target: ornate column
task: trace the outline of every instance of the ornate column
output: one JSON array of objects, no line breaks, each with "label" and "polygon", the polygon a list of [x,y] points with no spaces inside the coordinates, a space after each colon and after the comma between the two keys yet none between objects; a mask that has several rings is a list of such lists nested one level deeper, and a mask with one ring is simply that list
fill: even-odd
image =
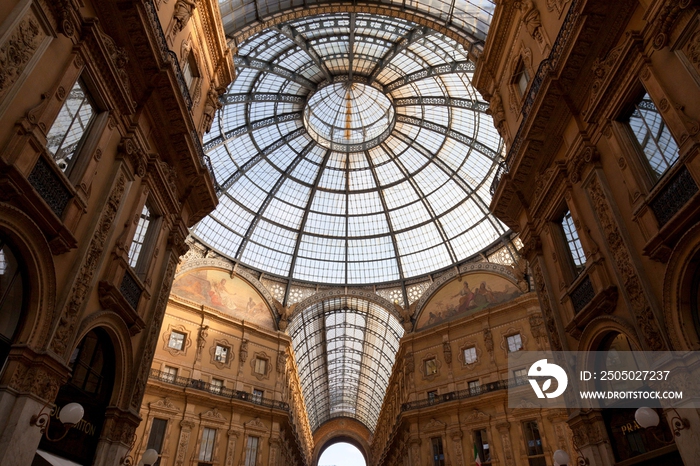
[{"label": "ornate column", "polygon": [[465,462],[462,444],[462,432],[458,430],[450,433],[449,435],[452,439],[454,452],[454,466],[464,466]]},{"label": "ornate column", "polygon": [[175,466],[184,466],[185,462],[185,458],[189,444],[191,434],[191,430],[194,428],[195,424],[192,420],[183,420],[180,422],[181,430],[180,435],[178,443],[176,455]]},{"label": "ornate column", "polygon": [[512,451],[512,447],[510,435],[510,422],[502,422],[495,425],[500,435],[503,450],[504,458],[504,464],[507,466],[515,466],[514,456]]},{"label": "ornate column", "polygon": [[227,447],[226,451],[225,460],[225,466],[233,466],[234,462],[235,455],[235,451],[237,440],[241,432],[233,430],[229,430],[227,433],[228,437]]},{"label": "ornate column", "polygon": [[[611,466],[615,464],[615,460],[606,431],[606,427],[600,410],[592,410],[587,412],[579,412],[579,414],[568,421],[573,433],[573,440],[574,446],[580,450],[584,457],[588,459],[590,466]],[[576,452],[570,457],[575,461]]]}]

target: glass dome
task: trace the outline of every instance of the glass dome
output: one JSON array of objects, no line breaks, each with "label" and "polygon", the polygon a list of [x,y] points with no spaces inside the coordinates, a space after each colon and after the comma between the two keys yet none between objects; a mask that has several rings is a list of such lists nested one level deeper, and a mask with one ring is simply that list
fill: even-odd
[{"label": "glass dome", "polygon": [[259,32],[240,45],[235,60],[237,78],[222,98],[224,104],[204,142],[216,175],[219,204],[216,210],[192,229],[193,236],[220,253],[251,268],[289,279],[328,284],[371,284],[408,279],[444,269],[475,256],[508,234],[506,227],[489,213],[489,188],[503,149],[484,102],[470,83],[475,66],[461,44],[435,31],[405,20],[361,13],[337,13],[296,19]]}]

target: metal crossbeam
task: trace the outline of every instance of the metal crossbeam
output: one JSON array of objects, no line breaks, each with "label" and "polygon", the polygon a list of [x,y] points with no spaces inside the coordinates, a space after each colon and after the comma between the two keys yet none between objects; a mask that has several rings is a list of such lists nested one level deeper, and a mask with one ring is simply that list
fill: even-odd
[{"label": "metal crossbeam", "polygon": [[308,55],[325,76],[328,81],[332,81],[332,75],[320,56],[311,46],[308,40],[293,27],[289,24],[283,24],[276,29],[291,40]]},{"label": "metal crossbeam", "polygon": [[388,93],[404,85],[430,77],[458,72],[472,72],[476,69],[474,63],[470,61],[457,61],[424,69],[402,77],[384,86],[384,92]]},{"label": "metal crossbeam", "polygon": [[237,68],[246,68],[271,73],[285,78],[313,91],[317,88],[316,84],[304,77],[286,68],[284,68],[274,63],[253,58],[247,57],[238,57],[234,57],[234,63]]},{"label": "metal crossbeam", "polygon": [[424,106],[438,106],[462,108],[484,113],[489,109],[489,103],[471,99],[455,98],[435,96],[422,96],[420,97],[414,97],[395,99],[394,102],[395,107],[401,107],[419,105]]},{"label": "metal crossbeam", "polygon": [[304,104],[306,97],[295,94],[271,93],[240,93],[238,94],[225,94],[220,98],[224,104],[239,104],[259,102],[272,102]]},{"label": "metal crossbeam", "polygon": [[221,144],[235,139],[240,136],[261,128],[289,121],[300,120],[302,119],[302,111],[298,111],[296,112],[284,113],[260,120],[257,120],[248,124],[240,126],[229,131],[224,134],[213,139],[207,142],[203,147],[206,152]]},{"label": "metal crossbeam", "polygon": [[381,58],[369,75],[369,83],[373,82],[384,68],[389,63],[400,53],[405,50],[417,40],[426,36],[432,33],[427,27],[422,26],[410,30],[409,33],[404,36],[392,46],[390,50]]}]

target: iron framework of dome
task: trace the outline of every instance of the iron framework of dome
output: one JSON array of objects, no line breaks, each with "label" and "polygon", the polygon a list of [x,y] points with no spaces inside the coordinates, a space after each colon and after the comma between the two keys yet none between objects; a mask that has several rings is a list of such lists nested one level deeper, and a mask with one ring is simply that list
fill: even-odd
[{"label": "iron framework of dome", "polygon": [[191,231],[200,241],[236,261],[266,273],[297,281],[354,285],[397,281],[441,270],[472,257],[507,236],[507,229],[488,212],[490,183],[501,155],[501,143],[484,103],[469,82],[475,66],[459,43],[425,27],[400,19],[360,13],[340,13],[300,18],[262,31],[239,46],[235,61],[238,77],[222,98],[224,105],[204,143],[219,185],[219,207]]}]

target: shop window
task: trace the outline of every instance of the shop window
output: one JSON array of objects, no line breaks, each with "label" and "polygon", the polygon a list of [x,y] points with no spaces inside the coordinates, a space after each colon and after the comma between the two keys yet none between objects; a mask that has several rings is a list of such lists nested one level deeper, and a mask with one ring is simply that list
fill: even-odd
[{"label": "shop window", "polygon": [[515,352],[519,351],[523,349],[522,339],[520,333],[519,333],[506,337],[507,343],[508,352]]},{"label": "shop window", "polygon": [[220,345],[217,344],[215,349],[214,358],[215,361],[223,363],[227,363],[230,350],[229,348],[224,346]]},{"label": "shop window", "polygon": [[172,331],[168,343],[168,347],[173,349],[182,351],[184,348],[186,339],[186,335],[183,333],[175,331]]},{"label": "shop window", "polygon": [[25,282],[20,267],[20,262],[10,246],[0,237],[0,374],[8,355],[13,339],[19,327],[20,320],[24,307]]},{"label": "shop window", "polygon": [[480,381],[478,380],[468,381],[468,388],[471,396],[479,395],[481,393],[480,386]]},{"label": "shop window", "polygon": [[463,351],[463,356],[465,365],[466,364],[472,364],[476,362],[477,360],[477,356],[476,347],[471,346],[473,347],[465,348]]},{"label": "shop window", "polygon": [[264,391],[256,389],[253,389],[252,397],[252,401],[259,404],[263,402],[262,401],[264,395]]},{"label": "shop window", "polygon": [[570,212],[568,210],[564,215],[560,223],[563,232],[565,237],[571,260],[572,260],[577,274],[585,267],[586,260],[582,245],[580,241],[579,235]]},{"label": "shop window", "polygon": [[522,424],[525,442],[525,447],[528,459],[529,466],[547,466],[544,456],[544,452],[538,426],[536,421],[527,421]]},{"label": "shop window", "polygon": [[93,102],[82,79],[79,79],[68,93],[56,119],[47,134],[47,149],[61,170],[68,175],[73,166],[81,145],[85,139],[89,129],[97,114],[97,108]]},{"label": "shop window", "polygon": [[445,460],[442,441],[442,437],[434,437],[436,438],[431,438],[431,442],[433,455],[433,466],[445,466]]},{"label": "shop window", "polygon": [[245,462],[245,466],[256,466],[257,462],[258,449],[259,439],[258,437],[249,436],[247,440]]},{"label": "shop window", "polygon": [[625,121],[636,139],[653,176],[657,180],[677,161],[679,156],[678,147],[659,111],[649,95],[645,93],[640,99],[635,102],[631,114]]},{"label": "shop window", "polygon": [[199,461],[202,462],[211,463],[212,461],[214,445],[216,433],[216,429],[205,427],[202,432],[202,437],[200,446],[199,457]]},{"label": "shop window", "polygon": [[260,375],[264,375],[266,374],[267,366],[267,360],[260,358],[256,358],[255,360],[254,369],[255,373]]},{"label": "shop window", "polygon": [[167,424],[167,420],[164,419],[154,418],[152,422],[151,429],[148,440],[146,449],[152,449],[159,453],[159,457],[154,466],[160,466],[160,454],[162,450]]},{"label": "shop window", "polygon": [[163,372],[163,379],[168,382],[172,383],[176,381],[178,371],[177,367],[165,366]]},{"label": "shop window", "polygon": [[476,449],[476,453],[482,465],[491,464],[490,449],[487,432],[485,429],[474,430],[474,436]]},{"label": "shop window", "polygon": [[425,360],[425,375],[427,376],[431,376],[437,374],[438,369],[437,365],[437,361],[435,357],[430,359]]},{"label": "shop window", "polygon": [[129,264],[140,277],[144,277],[151,257],[150,250],[153,249],[156,238],[160,225],[160,216],[156,214],[146,203],[143,208],[138,221],[135,232],[128,254],[129,260]]}]

